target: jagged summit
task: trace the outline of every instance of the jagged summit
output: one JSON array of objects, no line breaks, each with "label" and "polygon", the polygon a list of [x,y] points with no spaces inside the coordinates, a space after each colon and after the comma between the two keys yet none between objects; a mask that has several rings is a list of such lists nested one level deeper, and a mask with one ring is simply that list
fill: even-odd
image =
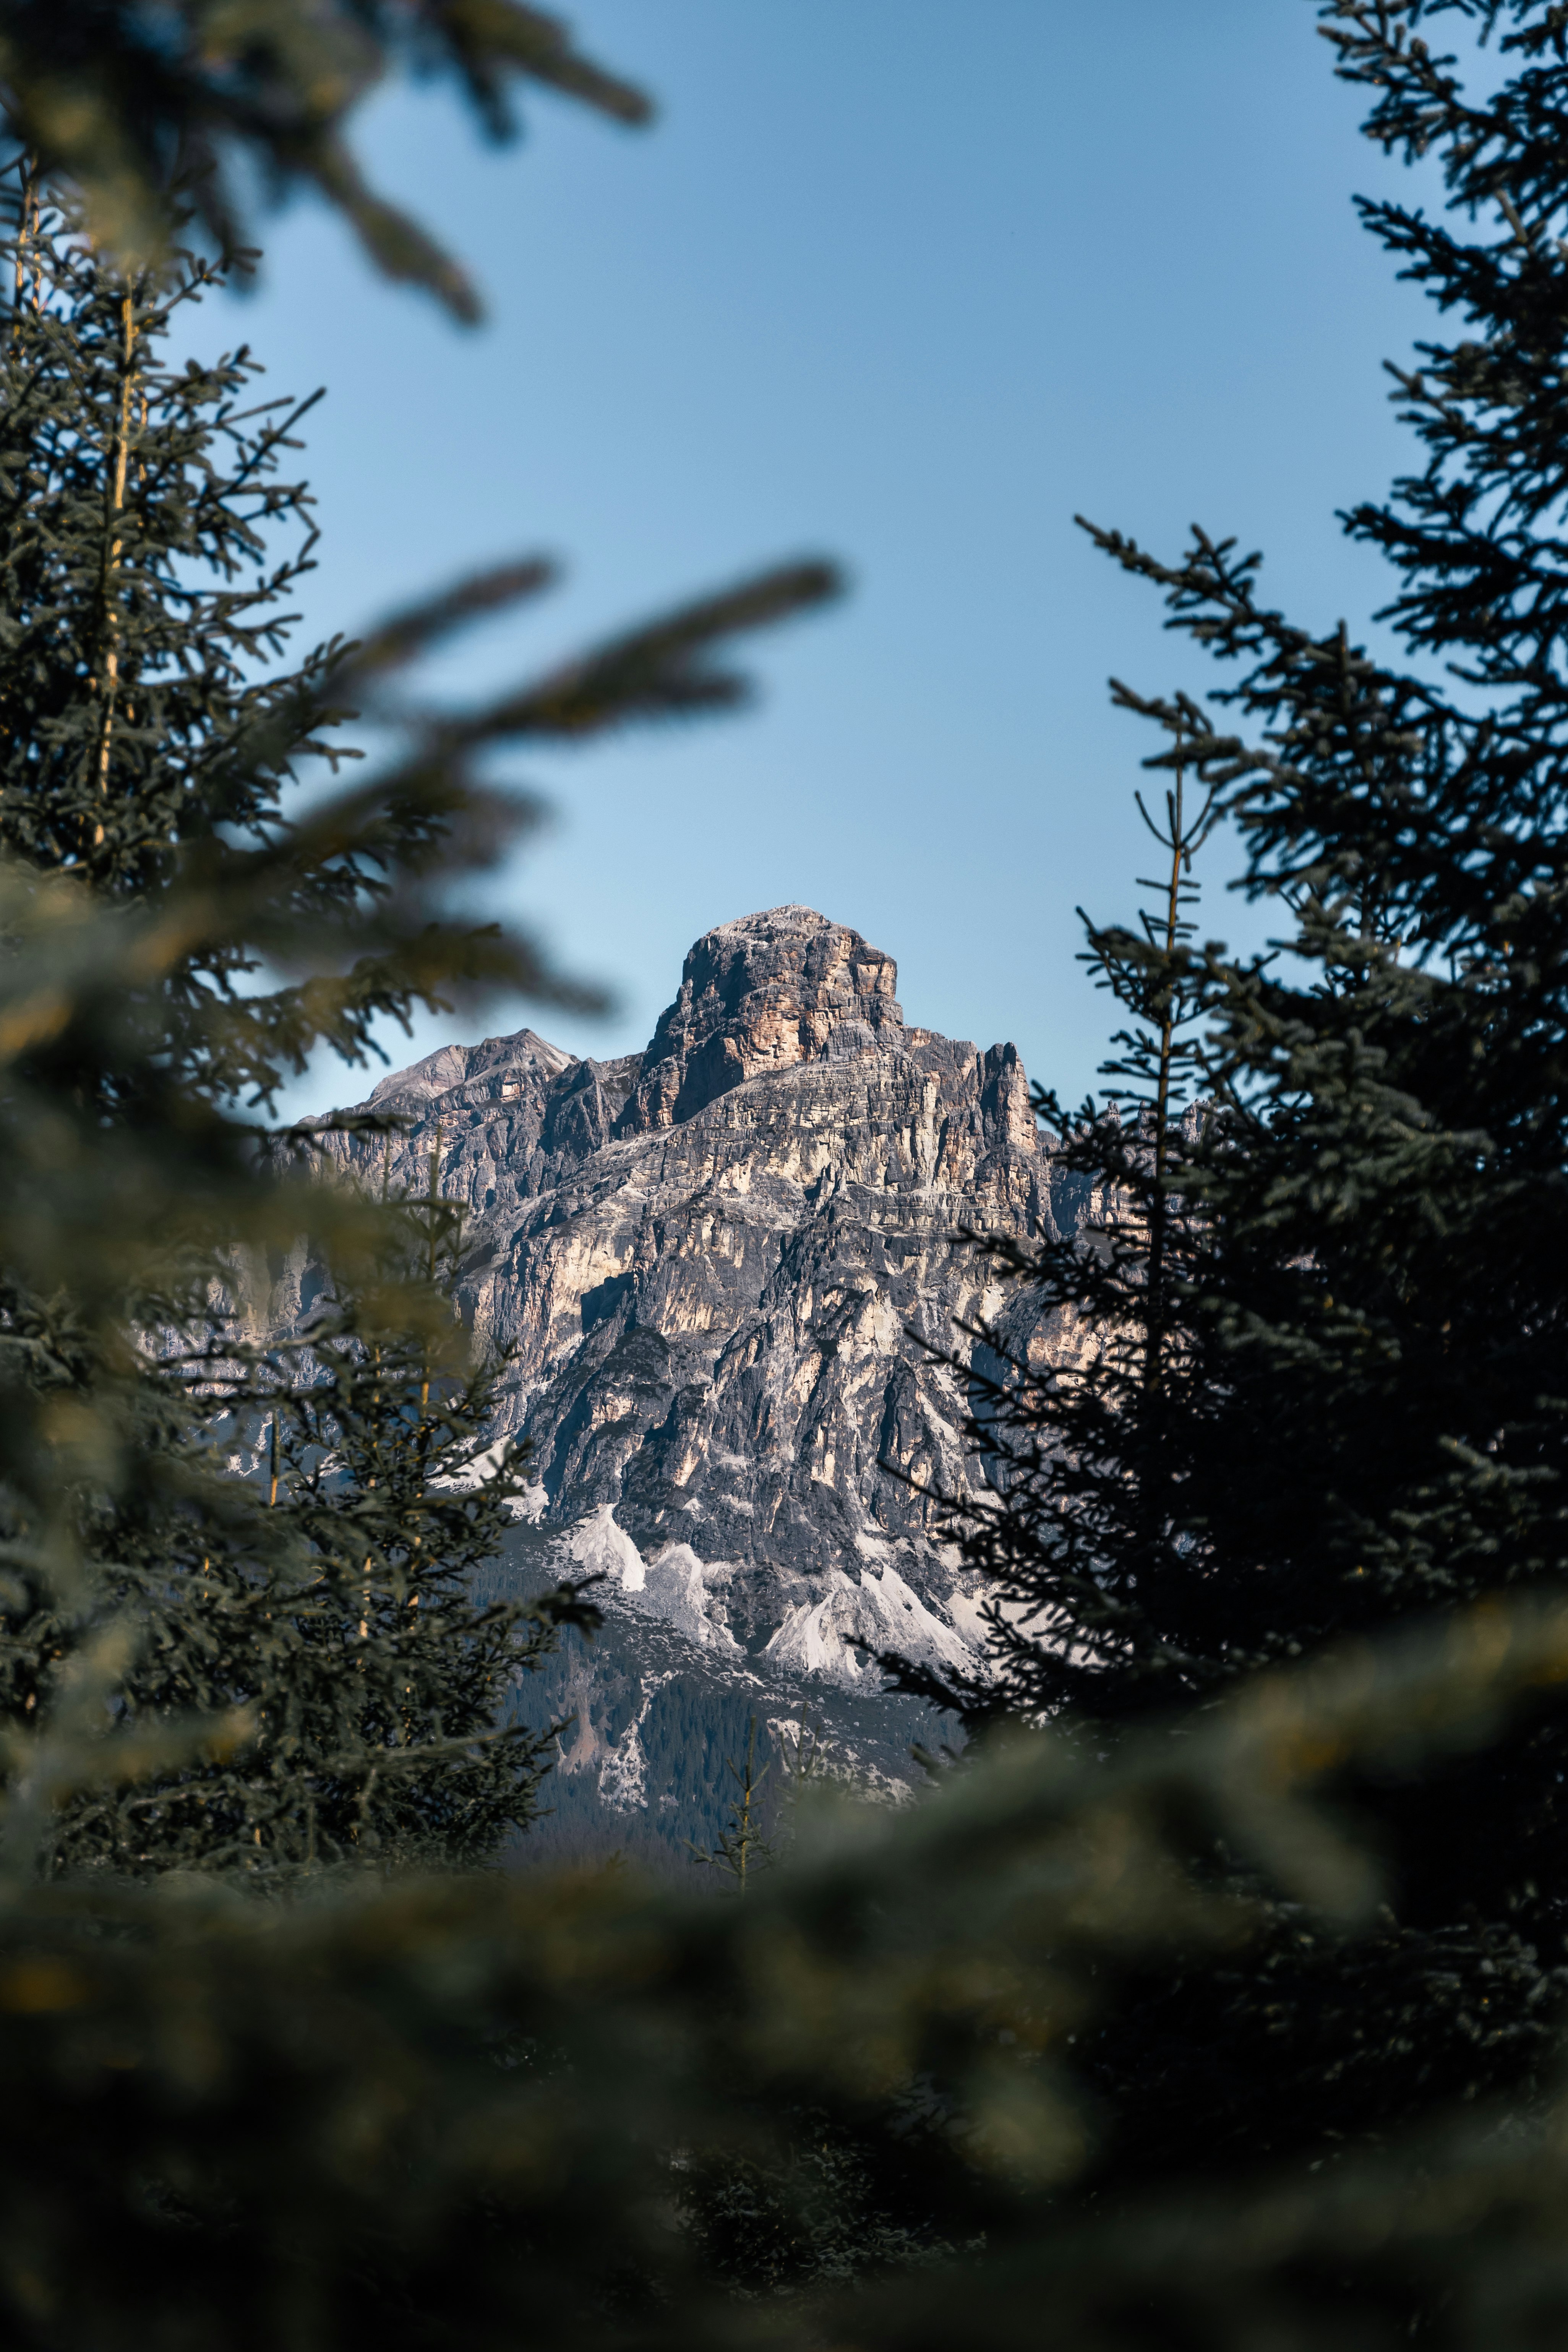
[{"label": "jagged summit", "polygon": [[895,962],[854,930],[804,907],[789,905],[720,925],[699,939],[686,958],[679,994],[660,1018],[616,1127],[617,1134],[635,1134],[680,1122],[733,1087],[755,1076],[791,1068],[828,1050],[855,1054],[902,1037]]},{"label": "jagged summit", "polygon": [[468,1089],[476,1089],[479,1099],[524,1075],[547,1083],[574,1064],[574,1057],[526,1028],[513,1034],[484,1040],[474,1047],[446,1045],[406,1068],[389,1074],[372,1090],[367,1106],[382,1111],[411,1112],[437,1097],[462,1097]]},{"label": "jagged summit", "polygon": [[450,1111],[494,1100],[521,1101],[563,1081],[556,1090],[568,1109],[552,1124],[552,1140],[598,1148],[612,1136],[629,1137],[684,1122],[736,1086],[823,1055],[851,1057],[904,1039],[895,961],[857,931],[803,906],[787,905],[720,924],[700,937],[686,956],[679,995],[661,1015],[645,1052],[604,1063],[566,1054],[528,1028],[468,1047],[448,1045],[379,1081],[363,1107],[416,1116],[439,1097]]}]

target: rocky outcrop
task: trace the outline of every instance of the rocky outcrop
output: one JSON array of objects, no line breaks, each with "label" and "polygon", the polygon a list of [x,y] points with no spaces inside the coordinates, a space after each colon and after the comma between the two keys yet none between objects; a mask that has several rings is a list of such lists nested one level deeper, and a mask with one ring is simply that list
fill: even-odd
[{"label": "rocky outcrop", "polygon": [[698,941],[687,959],[679,997],[661,1017],[616,1124],[616,1135],[630,1136],[683,1122],[736,1087],[820,1058],[850,1059],[903,1038],[895,963],[855,932],[793,905],[721,926]]},{"label": "rocky outcrop", "polygon": [[644,1055],[605,1063],[571,1059],[528,1030],[471,1048],[449,1047],[381,1082],[365,1107],[408,1122],[395,1140],[331,1139],[344,1173],[418,1187],[438,1142],[444,1187],[471,1210],[459,1304],[479,1338],[510,1350],[505,1414],[533,1447],[535,1521],[577,1554],[595,1553],[628,1605],[662,1614],[712,1654],[853,1685],[863,1674],[855,1637],[958,1664],[973,1654],[973,1609],[942,1538],[931,1490],[964,1488],[981,1475],[963,1447],[968,1321],[1028,1305],[994,1288],[970,1234],[1032,1234],[1077,1223],[1077,1204],[1054,1174],[1013,1046],[976,1047],[903,1024],[892,961],[855,931],[801,907],[786,907],[719,926],[690,950],[679,992]]}]

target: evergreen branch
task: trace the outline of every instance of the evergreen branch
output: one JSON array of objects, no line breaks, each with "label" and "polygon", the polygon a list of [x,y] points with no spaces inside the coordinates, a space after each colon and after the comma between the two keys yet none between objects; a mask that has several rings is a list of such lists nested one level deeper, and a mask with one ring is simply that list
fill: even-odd
[{"label": "evergreen branch", "polygon": [[457,731],[465,745],[501,740],[574,740],[631,722],[736,707],[748,699],[752,689],[744,678],[712,663],[707,656],[726,639],[816,608],[843,593],[843,575],[829,562],[809,561],[778,566],[729,589],[696,601],[655,622],[627,633],[497,704]]},{"label": "evergreen branch", "polygon": [[16,142],[79,189],[97,244],[132,267],[165,257],[183,224],[182,205],[194,201],[215,240],[228,252],[249,242],[236,183],[248,167],[275,193],[312,184],[350,220],[368,255],[388,276],[427,289],[459,320],[476,320],[480,305],[466,273],[405,213],[369,188],[344,133],[352,115],[390,69],[450,76],[464,91],[491,137],[512,135],[509,85],[520,79],[560,93],[625,126],[647,122],[652,109],[643,93],[582,54],[560,22],[519,0],[189,0],[176,6],[134,0],[14,0],[0,32],[0,100]]},{"label": "evergreen branch", "polygon": [[517,0],[427,0],[428,14],[496,136],[509,136],[515,128],[505,108],[501,68],[510,67],[627,125],[639,126],[651,119],[653,109],[644,92],[597,67],[573,47],[569,35],[558,20]]},{"label": "evergreen branch", "polygon": [[430,652],[462,626],[549,590],[559,579],[558,568],[547,558],[529,557],[465,578],[449,590],[382,623],[363,639],[345,647],[337,682],[340,690],[353,699],[367,682]]}]

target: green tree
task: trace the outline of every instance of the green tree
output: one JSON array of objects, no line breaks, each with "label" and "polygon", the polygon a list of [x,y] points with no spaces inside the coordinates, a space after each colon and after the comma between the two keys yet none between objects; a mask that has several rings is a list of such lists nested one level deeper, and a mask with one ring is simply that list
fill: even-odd
[{"label": "green tree", "polygon": [[[194,862],[216,889],[274,853],[256,939],[193,941],[161,983],[157,1010],[174,1090],[265,1105],[323,1038],[350,1058],[363,1058],[376,1019],[435,1002],[438,976],[502,978],[582,1005],[594,996],[553,981],[524,943],[398,922],[397,886],[441,835],[440,790],[420,801],[413,761],[380,793],[374,824],[290,822],[283,803],[291,787],[356,755],[340,737],[347,702],[374,698],[377,680],[468,614],[541,592],[550,574],[537,562],[510,566],[360,648],[335,638],[292,670],[280,666],[296,624],[289,603],[313,561],[309,490],[279,476],[316,394],[302,402],[258,396],[259,363],[246,346],[205,367],[167,356],[184,313],[222,284],[226,272],[185,255],[127,278],[98,256],[25,162],[13,173],[14,223],[0,256],[16,293],[0,360],[0,607],[6,620],[0,653],[0,841],[34,867],[68,873],[114,902],[148,907]],[[257,992],[254,980],[288,925],[332,936],[374,907],[384,922],[344,981]],[[457,740],[416,746],[415,761],[446,767],[445,792],[474,780]]]},{"label": "green tree", "polygon": [[[210,1467],[198,1468],[184,1508],[124,1508],[85,1534],[106,1558],[94,1577],[96,1607],[86,1627],[37,1579],[15,1579],[0,1654],[0,1722],[57,1713],[95,1623],[131,1620],[138,1634],[117,1675],[112,1709],[121,1737],[148,1736],[151,1767],[133,1778],[90,1787],[59,1808],[39,1854],[48,1875],[107,1870],[125,1879],[174,1869],[226,1875],[273,1891],[339,1867],[470,1867],[491,1863],[536,1812],[559,1726],[534,1732],[517,1720],[512,1695],[570,1627],[591,1633],[599,1617],[573,1585],[527,1602],[475,1604],[472,1572],[497,1554],[524,1481],[521,1453],[492,1430],[498,1366],[471,1361],[450,1293],[463,1207],[440,1198],[433,1165],[429,1195],[388,1204],[378,1252],[380,1282],[317,1304],[307,1349],[270,1349],[211,1388],[209,1413],[154,1423],[159,1387],[145,1384],[143,1444],[193,1454],[259,1427],[259,1478],[212,1487]],[[205,1718],[230,1725],[227,1734],[182,1755],[168,1728]]]},{"label": "green tree", "polygon": [[[437,1144],[426,1193],[389,1202],[380,1283],[316,1303],[303,1374],[277,1394],[268,1425],[269,1507],[282,1510],[305,1543],[312,1576],[296,1619],[293,1657],[272,1678],[255,1754],[270,1758],[277,1832],[258,1825],[254,1837],[295,1868],[350,1861],[471,1866],[489,1863],[539,1811],[538,1791],[562,1725],[532,1731],[515,1716],[514,1689],[556,1644],[563,1625],[591,1633],[599,1615],[572,1584],[533,1601],[475,1603],[474,1572],[497,1555],[525,1482],[525,1451],[493,1429],[500,1362],[475,1359],[451,1298],[462,1243],[465,1205],[442,1197]],[[421,1328],[410,1304],[426,1309]]]},{"label": "green tree", "polygon": [[[236,1265],[309,1227],[331,1255],[345,1293],[379,1291],[376,1330],[420,1349],[441,1312],[416,1286],[392,1298],[380,1211],[258,1157],[259,1132],[236,1108],[263,1110],[318,1045],[363,1060],[377,1023],[506,984],[584,1003],[523,939],[450,916],[442,896],[458,872],[487,864],[533,806],[487,783],[481,768],[498,744],[580,739],[626,720],[727,706],[744,689],[709,653],[729,633],[809,604],[832,585],[824,566],[789,565],[626,635],[479,711],[434,711],[395,694],[414,656],[468,617],[542,590],[549,567],[525,561],[467,583],[356,646],[337,640],[288,670],[289,595],[310,558],[308,493],[279,477],[301,408],[252,398],[256,363],[244,350],[206,367],[165,362],[174,318],[215,284],[215,270],[184,256],[126,278],[79,236],[73,215],[23,165],[7,258],[17,295],[0,356],[0,825],[9,936],[40,963],[5,1036],[5,1110],[17,1143],[0,1179],[8,1241],[0,1259],[0,1535],[12,1580],[1,1655],[14,1721],[28,1724],[63,1694],[107,1624],[129,1612],[144,1633],[118,1704],[138,1720],[244,1704],[278,1718],[279,1693],[310,1668],[357,1721],[363,1666],[321,1633],[321,1563],[299,1514],[262,1511],[221,1469],[226,1425],[277,1388],[277,1348],[232,1307]],[[243,1767],[167,1806],[146,1786],[60,1852],[152,1867],[296,1834],[300,1811],[277,1780],[283,1747],[251,1790]],[[290,788],[344,755],[339,729],[353,710],[391,731],[392,755],[360,786],[289,807]],[[471,1550],[463,1512],[431,1518]]]},{"label": "green tree", "polygon": [[[1038,1258],[1042,1307],[1107,1318],[1106,1351],[1089,1370],[1016,1370],[975,1425],[1000,1490],[967,1531],[969,1556],[995,1573],[1000,1690],[949,1693],[972,1724],[1073,1705],[1114,1738],[1123,1727],[1327,1643],[1562,1580],[1568,1568],[1568,1412],[1560,1370],[1568,1315],[1568,897],[1564,872],[1563,506],[1568,47],[1560,10],[1531,0],[1334,0],[1320,10],[1343,76],[1377,92],[1367,130],[1385,150],[1437,157],[1468,235],[1394,203],[1363,204],[1366,226],[1462,329],[1395,373],[1395,396],[1425,461],[1345,524],[1394,567],[1388,622],[1409,666],[1378,661],[1340,627],[1305,629],[1259,602],[1257,558],[1203,532],[1170,564],[1111,530],[1093,535],[1116,562],[1164,592],[1173,625],[1244,673],[1211,704],[1114,690],[1166,735],[1148,767],[1196,780],[1240,830],[1247,888],[1275,910],[1287,952],[1246,962],[1178,942],[1173,983],[1203,1024],[1195,1084],[1208,1108],[1161,1171],[1162,1121],[1147,1096],[1125,1129],[1091,1120],[1069,1139],[1069,1162],[1136,1207],[1124,1285],[1120,1214]],[[1252,1966],[1229,1979],[1152,1984],[1099,2044],[1100,2080],[1121,2119],[1109,2161],[1131,2172],[1172,2164],[1204,2113],[1203,2163],[1325,2148],[1402,2124],[1431,2099],[1538,2093],[1563,1990],[1568,1722],[1548,1711],[1434,1777],[1367,1780],[1350,1791],[1394,1861],[1394,1912],[1352,1969],[1282,1912]],[[1478,99],[1416,29],[1443,16],[1501,36],[1510,73]],[[1167,940],[1110,957],[1090,938],[1119,994],[1152,1031],[1147,977],[1167,961]],[[1161,1199],[1182,1236],[1166,1278],[1157,1278]],[[1154,1417],[1139,1350],[1166,1352]]]},{"label": "green tree", "polygon": [[731,1880],[734,1894],[744,1897],[749,1877],[774,1860],[773,1843],[764,1819],[764,1791],[772,1769],[772,1759],[758,1764],[756,1753],[757,1719],[753,1713],[749,1721],[747,1745],[743,1760],[727,1757],[724,1768],[736,1790],[729,1808],[729,1820],[711,1850],[687,1841],[694,1864],[717,1870]]},{"label": "green tree", "polygon": [[[1257,1903],[1215,1884],[1205,1853],[1221,1839],[1352,1968],[1375,1926],[1379,1875],[1307,1801],[1347,1765],[1417,1771],[1568,1668],[1568,1617],[1562,1603],[1486,1612],[1479,1621],[1260,1678],[1178,1721],[1130,1735],[1113,1756],[1067,1735],[1002,1742],[913,1808],[858,1808],[733,1903],[651,1890],[628,1871],[374,1880],[282,1909],[191,1893],[6,1885],[0,1898],[0,2063],[13,2126],[0,2147],[0,2309],[19,2345],[202,2341],[232,2352],[313,2339],[330,2352],[356,2343],[515,2345],[520,2314],[591,2347],[727,2344],[1015,2347],[1232,2352],[1271,2339],[1318,2352],[1428,2341],[1449,2352],[1540,2352],[1568,2312],[1561,2249],[1568,2190],[1560,2094],[1537,2116],[1484,2105],[1377,2151],[1345,2147],[1332,2165],[1194,2179],[1194,2116],[1182,2160],[1130,2198],[1078,2195],[1098,2127],[1078,2053],[1143,1979],[1234,1972],[1260,1927]],[[78,1741],[50,1750],[50,1769],[83,1769]]]},{"label": "green tree", "polygon": [[1149,1604],[1152,1591],[1192,1573],[1188,1500],[1197,1434],[1215,1377],[1213,1340],[1191,1305],[1213,1234],[1188,1197],[1205,1114],[1212,1134],[1215,1105],[1204,1102],[1208,968],[1193,948],[1198,889],[1193,866],[1217,817],[1215,788],[1193,785],[1185,746],[1204,723],[1195,704],[1176,700],[1177,748],[1159,817],[1137,804],[1163,860],[1136,927],[1088,923],[1084,961],[1124,1013],[1100,1097],[1069,1114],[1052,1092],[1036,1088],[1036,1112],[1051,1131],[1059,1190],[1079,1205],[1077,1226],[1033,1244],[987,1244],[999,1272],[1031,1286],[1043,1351],[1018,1357],[996,1330],[974,1331],[1002,1360],[997,1375],[950,1358],[973,1401],[969,1436],[986,1471],[989,1492],[953,1511],[966,1562],[985,1575],[989,1672],[957,1683],[900,1660],[892,1667],[900,1686],[957,1709],[972,1730],[1009,1717],[1039,1717],[1065,1708],[1103,1713],[1112,1680],[1131,1706],[1199,1694]]}]

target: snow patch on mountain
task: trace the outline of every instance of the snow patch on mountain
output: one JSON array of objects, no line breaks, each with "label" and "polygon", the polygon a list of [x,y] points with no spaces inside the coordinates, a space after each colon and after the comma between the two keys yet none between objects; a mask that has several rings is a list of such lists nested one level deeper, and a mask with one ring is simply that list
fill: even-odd
[{"label": "snow patch on mountain", "polygon": [[647,1764],[641,1738],[650,1709],[660,1688],[673,1677],[668,1673],[652,1676],[644,1685],[641,1705],[620,1740],[611,1748],[601,1766],[597,1780],[602,1801],[614,1811],[626,1811],[647,1808]]},{"label": "snow patch on mountain", "polygon": [[604,1577],[605,1584],[597,1597],[613,1606],[618,1603],[665,1623],[699,1647],[736,1659],[742,1654],[724,1619],[721,1594],[734,1570],[728,1561],[701,1561],[688,1543],[668,1543],[648,1560],[615,1518],[615,1506],[606,1503],[566,1532],[562,1550],[576,1573]]},{"label": "snow patch on mountain", "polygon": [[612,1591],[625,1596],[642,1591],[646,1581],[645,1565],[636,1542],[616,1524],[614,1505],[607,1502],[567,1530],[563,1542],[563,1552],[580,1574],[603,1577]]},{"label": "snow patch on mountain", "polygon": [[[935,1615],[894,1567],[868,1563],[855,1579],[838,1568],[829,1571],[822,1599],[791,1608],[762,1654],[773,1665],[800,1675],[823,1678],[854,1687],[881,1685],[874,1653],[890,1650],[936,1668],[970,1674],[980,1663],[979,1655],[952,1626]],[[868,1643],[871,1656],[854,1645]]]}]

